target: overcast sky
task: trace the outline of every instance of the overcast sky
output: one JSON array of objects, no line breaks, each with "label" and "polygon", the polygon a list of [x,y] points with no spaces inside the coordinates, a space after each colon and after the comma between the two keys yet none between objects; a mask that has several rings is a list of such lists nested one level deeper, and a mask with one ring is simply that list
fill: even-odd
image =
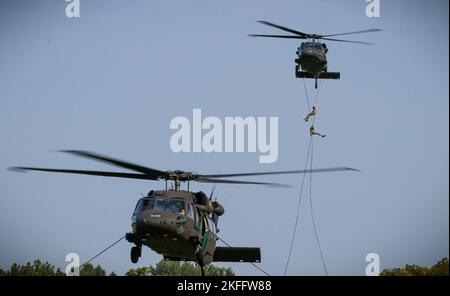
[{"label": "overcast sky", "polygon": [[[44,173],[21,174],[7,171],[8,167],[18,165],[90,169],[116,169],[106,165],[55,152],[60,149],[84,149],[164,170],[183,169],[204,173],[215,173],[302,169],[305,163],[309,126],[303,122],[307,107],[302,81],[294,77],[294,61],[298,41],[247,38],[250,33],[281,33],[254,21],[267,20],[310,33],[328,34],[379,27],[384,32],[352,36],[348,39],[375,42],[374,46],[328,42],[329,71],[341,71],[341,81],[325,81],[321,84],[316,127],[329,137],[315,140],[314,167],[344,166],[362,169],[362,173],[316,174],[313,179],[313,205],[326,265],[331,275],[364,275],[366,254],[373,252],[380,254],[382,268],[392,268],[407,264],[432,265],[449,253],[449,93],[448,0],[381,0],[381,18],[367,18],[364,0],[226,1],[157,1],[81,0],[81,18],[66,18],[64,1],[0,0],[0,248],[0,268],[8,268],[13,262],[24,263],[36,259],[47,260],[64,269],[66,253],[75,252],[85,261],[130,230],[132,211],[141,193],[163,188],[163,183],[146,181]],[[269,176],[249,179],[292,184],[290,189],[241,186],[225,207],[226,213],[220,221],[221,237],[232,246],[259,246],[262,251],[262,268],[272,275],[282,275],[286,261],[298,201],[301,176]],[[201,108],[205,116],[279,116],[279,155],[276,163],[260,165],[257,153],[173,153],[168,143],[174,131],[169,129],[170,120],[177,116],[192,118],[192,108]],[[324,275],[312,226],[308,200],[305,194],[288,275]],[[121,274],[134,267],[158,263],[161,257],[146,247],[137,266],[130,263],[128,242],[124,241],[93,262]],[[220,264],[232,267],[238,275],[261,275],[251,264]],[[215,191],[220,201],[225,202],[238,187],[233,185],[219,185]],[[209,192],[212,186],[191,183],[191,189]],[[308,88],[312,94],[313,82],[308,81]]]}]

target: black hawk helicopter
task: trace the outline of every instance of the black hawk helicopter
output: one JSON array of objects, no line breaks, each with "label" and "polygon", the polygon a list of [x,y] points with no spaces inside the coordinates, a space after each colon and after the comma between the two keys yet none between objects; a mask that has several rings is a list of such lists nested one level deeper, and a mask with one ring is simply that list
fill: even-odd
[{"label": "black hawk helicopter", "polygon": [[340,79],[340,72],[328,72],[326,53],[328,53],[328,48],[326,44],[319,41],[324,40],[370,45],[373,43],[328,38],[338,36],[382,31],[379,29],[372,29],[342,33],[325,35],[309,34],[305,33],[265,21],[257,21],[260,23],[294,34],[295,35],[269,35],[251,34],[250,37],[264,37],[290,39],[305,39],[309,41],[303,42],[298,48],[296,53],[298,57],[296,60],[295,74],[297,78],[310,78],[315,79],[315,87],[317,90],[317,79]]},{"label": "black hawk helicopter", "polygon": [[[30,171],[43,171],[97,176],[149,180],[159,180],[166,181],[166,190],[151,190],[148,195],[139,199],[132,215],[132,231],[126,234],[126,240],[133,244],[130,255],[132,263],[137,263],[141,255],[142,246],[146,246],[163,256],[165,260],[180,261],[195,261],[201,267],[202,275],[204,266],[213,262],[261,262],[260,248],[236,247],[220,247],[215,245],[218,239],[218,219],[225,211],[223,206],[217,200],[212,200],[213,192],[208,196],[201,191],[197,192],[189,191],[189,182],[193,181],[211,184],[240,184],[263,185],[275,187],[290,187],[284,184],[223,179],[223,178],[271,175],[310,173],[311,170],[303,170],[270,172],[204,175],[179,170],[171,171],[163,171],[130,163],[87,151],[71,150],[63,150],[67,153],[103,162],[134,171],[134,173],[82,170],[27,167],[13,167],[9,170],[25,172]],[[346,167],[336,167],[312,170],[314,173],[323,172],[358,171],[358,170]],[[181,190],[181,182],[188,182],[188,191]],[[173,181],[174,187],[168,191],[167,186],[167,181]]]}]

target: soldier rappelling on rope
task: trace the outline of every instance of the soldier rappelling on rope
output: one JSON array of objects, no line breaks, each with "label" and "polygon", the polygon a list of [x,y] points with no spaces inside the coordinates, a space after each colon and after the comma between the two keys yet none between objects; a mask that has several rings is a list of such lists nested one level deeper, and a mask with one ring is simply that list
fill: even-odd
[{"label": "soldier rappelling on rope", "polygon": [[312,110],[308,113],[306,117],[304,118],[305,122],[308,122],[310,117],[317,115],[317,108],[315,104],[312,106]]},{"label": "soldier rappelling on rope", "polygon": [[316,135],[321,137],[324,138],[327,136],[325,134],[321,134],[321,133],[315,130],[314,126],[311,126],[309,132],[310,130],[310,135],[311,137]]}]

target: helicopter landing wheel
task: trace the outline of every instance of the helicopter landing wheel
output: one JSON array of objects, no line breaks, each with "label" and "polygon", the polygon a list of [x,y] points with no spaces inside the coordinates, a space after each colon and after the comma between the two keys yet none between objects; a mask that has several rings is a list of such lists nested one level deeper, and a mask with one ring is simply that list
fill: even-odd
[{"label": "helicopter landing wheel", "polygon": [[141,248],[137,246],[135,246],[131,248],[130,257],[132,263],[137,263],[139,259],[141,256]]}]

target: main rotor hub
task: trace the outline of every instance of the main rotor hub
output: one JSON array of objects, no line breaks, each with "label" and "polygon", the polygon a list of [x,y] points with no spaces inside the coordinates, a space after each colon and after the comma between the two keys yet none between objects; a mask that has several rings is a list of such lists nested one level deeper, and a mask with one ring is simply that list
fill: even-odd
[{"label": "main rotor hub", "polygon": [[162,178],[166,180],[177,181],[186,182],[194,180],[198,177],[198,174],[197,174],[193,172],[188,172],[180,170],[176,170],[172,171],[166,171],[167,175]]},{"label": "main rotor hub", "polygon": [[320,35],[315,34],[312,34],[308,35],[309,38],[315,40],[321,39],[323,37]]}]

